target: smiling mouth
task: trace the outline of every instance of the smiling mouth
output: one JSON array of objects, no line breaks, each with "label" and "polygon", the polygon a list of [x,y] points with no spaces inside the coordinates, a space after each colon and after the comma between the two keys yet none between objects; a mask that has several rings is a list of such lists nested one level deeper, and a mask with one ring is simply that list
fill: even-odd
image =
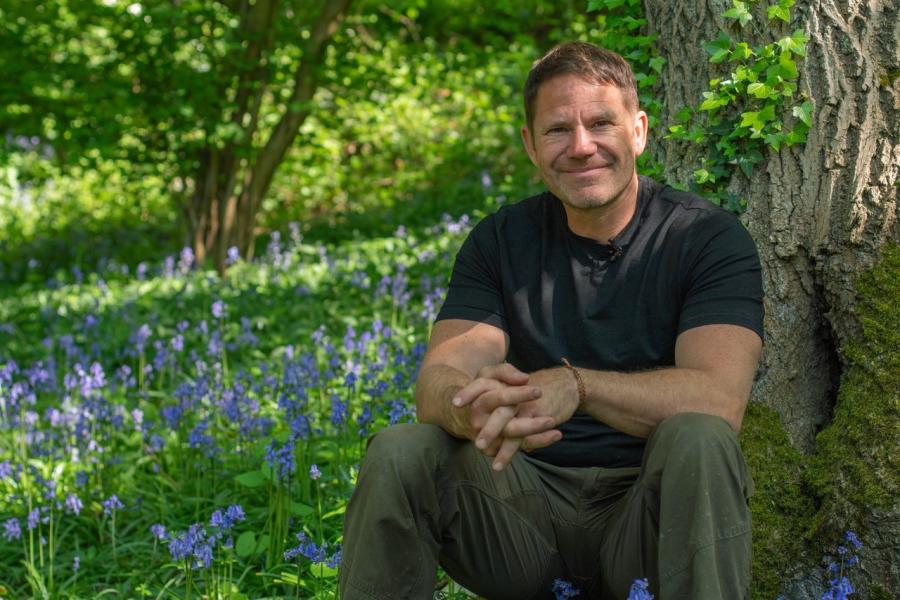
[{"label": "smiling mouth", "polygon": [[608,165],[600,165],[584,169],[572,170],[564,170],[563,173],[575,175],[587,174],[604,169],[608,167]]}]

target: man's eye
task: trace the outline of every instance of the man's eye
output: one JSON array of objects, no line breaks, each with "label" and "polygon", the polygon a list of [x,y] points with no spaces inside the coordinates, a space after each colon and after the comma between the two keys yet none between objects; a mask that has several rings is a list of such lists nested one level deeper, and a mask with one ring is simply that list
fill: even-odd
[{"label": "man's eye", "polygon": [[546,133],[549,134],[556,134],[565,133],[566,129],[563,127],[555,127],[548,129]]},{"label": "man's eye", "polygon": [[606,126],[610,123],[609,122],[604,120],[599,120],[601,121],[597,121],[591,126],[594,128],[601,128]]}]

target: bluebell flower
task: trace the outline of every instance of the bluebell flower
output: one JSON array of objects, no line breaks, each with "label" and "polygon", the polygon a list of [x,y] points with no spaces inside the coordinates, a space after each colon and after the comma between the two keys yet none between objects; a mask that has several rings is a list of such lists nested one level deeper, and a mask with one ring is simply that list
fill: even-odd
[{"label": "bluebell flower", "polygon": [[73,558],[73,563],[72,567],[73,573],[77,573],[79,571],[80,567],[80,557],[81,556],[77,555]]},{"label": "bluebell flower", "polygon": [[310,468],[309,474],[310,478],[311,479],[315,481],[321,477],[321,473],[316,464],[312,464]]},{"label": "bluebell flower", "polygon": [[13,470],[10,461],[6,461],[0,462],[0,480],[11,478],[13,474]]},{"label": "bluebell flower", "polygon": [[580,591],[571,583],[558,577],[554,582],[551,590],[554,594],[556,600],[565,600],[580,595]]},{"label": "bluebell flower", "polygon": [[115,511],[123,508],[123,505],[115,493],[107,499],[101,502],[103,509],[105,515],[110,515]]},{"label": "bluebell flower", "polygon": [[862,544],[853,530],[848,530],[845,534],[845,541],[852,545],[854,549],[860,549],[862,546]]},{"label": "bluebell flower", "polygon": [[627,600],[653,600],[654,596],[649,592],[649,581],[645,578],[635,580],[632,584],[628,595]]},{"label": "bluebell flower", "polygon": [[28,530],[31,531],[37,527],[40,521],[40,515],[39,510],[40,509],[36,508],[29,512],[26,518],[26,525]]},{"label": "bluebell flower", "polygon": [[339,396],[333,395],[331,398],[331,423],[337,428],[341,428],[344,424],[348,415],[349,402],[341,400]]},{"label": "bluebell flower", "polygon": [[226,256],[226,265],[230,266],[240,261],[240,254],[239,250],[236,246],[232,246],[228,248]]},{"label": "bluebell flower", "polygon": [[161,524],[155,524],[150,527],[151,534],[153,534],[154,538],[160,541],[165,541],[168,537],[168,535],[165,526]]},{"label": "bluebell flower", "polygon": [[80,511],[83,507],[83,504],[79,497],[76,494],[72,493],[66,497],[65,504],[66,509],[71,513],[76,515],[80,515]]},{"label": "bluebell flower", "polygon": [[222,300],[217,300],[212,304],[212,308],[211,310],[214,317],[218,319],[221,319],[225,317],[227,313],[227,307]]},{"label": "bluebell flower", "polygon": [[8,541],[19,540],[22,534],[20,522],[17,518],[11,518],[3,523],[4,530],[3,534],[7,542]]}]

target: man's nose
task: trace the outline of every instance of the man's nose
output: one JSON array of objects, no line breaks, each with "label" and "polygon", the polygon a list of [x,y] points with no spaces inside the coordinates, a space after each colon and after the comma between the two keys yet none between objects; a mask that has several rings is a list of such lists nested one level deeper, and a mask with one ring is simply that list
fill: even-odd
[{"label": "man's nose", "polygon": [[569,156],[573,158],[578,158],[593,155],[596,151],[596,145],[585,127],[579,126],[573,129],[570,137],[568,151]]}]

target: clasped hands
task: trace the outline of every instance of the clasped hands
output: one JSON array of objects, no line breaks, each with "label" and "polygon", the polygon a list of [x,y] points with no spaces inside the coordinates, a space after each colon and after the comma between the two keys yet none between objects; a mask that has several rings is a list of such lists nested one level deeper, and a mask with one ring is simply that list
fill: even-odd
[{"label": "clasped hands", "polygon": [[457,392],[452,401],[453,406],[460,411],[468,410],[468,414],[461,413],[456,416],[467,426],[470,438],[480,451],[493,459],[492,468],[498,472],[506,467],[519,449],[527,451],[548,446],[560,440],[563,434],[555,427],[569,419],[578,406],[578,388],[574,377],[564,367],[547,369],[528,374],[507,363],[482,367],[475,379]]}]

